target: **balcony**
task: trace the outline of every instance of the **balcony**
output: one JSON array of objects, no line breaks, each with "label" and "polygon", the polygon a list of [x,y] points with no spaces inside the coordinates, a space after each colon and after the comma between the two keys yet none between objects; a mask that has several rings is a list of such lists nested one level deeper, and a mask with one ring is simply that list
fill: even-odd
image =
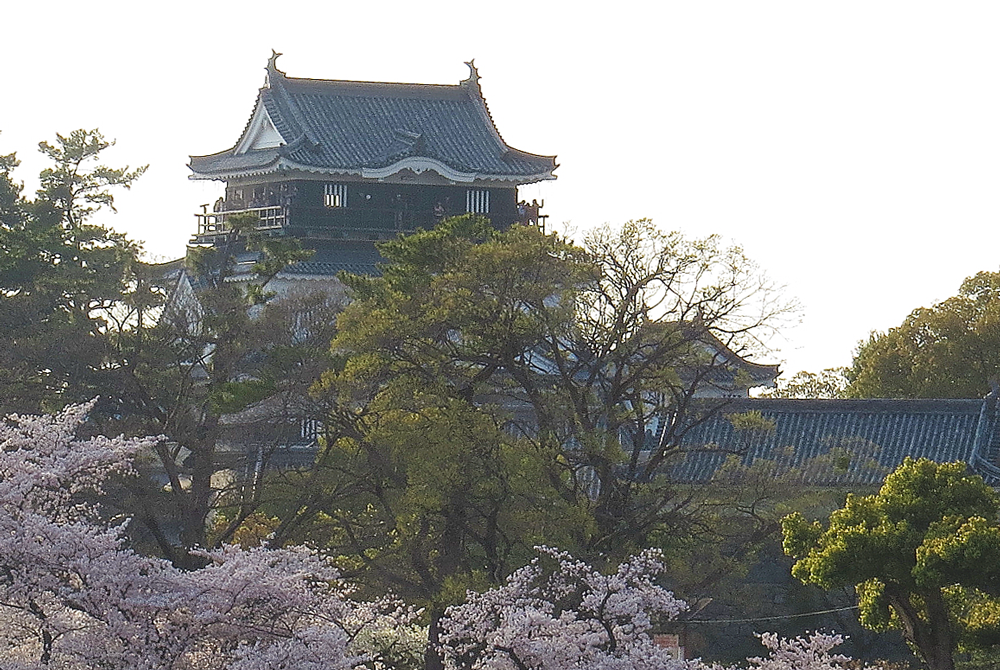
[{"label": "balcony", "polygon": [[[229,210],[225,209],[227,203],[219,201],[216,205],[216,211],[209,212],[206,204],[202,212],[196,214],[197,230],[191,241],[195,244],[218,244],[228,240],[232,232],[231,219],[236,215],[254,214],[258,220],[255,230],[270,235],[289,235],[298,238],[324,240],[379,240],[390,239],[401,233],[409,233],[419,228],[432,229],[445,217],[460,215],[463,211],[448,211],[439,205],[433,208],[403,207],[379,207],[366,204],[349,207],[333,207],[318,205],[304,205],[290,200],[283,205],[269,205]],[[540,203],[520,203],[517,212],[487,214],[500,226],[504,227],[515,221],[544,228],[545,215],[539,214]]]},{"label": "balcony", "polygon": [[229,234],[232,230],[229,220],[235,215],[253,214],[257,216],[258,222],[254,229],[261,231],[275,231],[282,230],[286,225],[286,209],[281,206],[268,206],[226,211],[207,212],[207,205],[204,212],[195,214],[197,221],[197,231],[194,242],[199,243],[209,243]]}]

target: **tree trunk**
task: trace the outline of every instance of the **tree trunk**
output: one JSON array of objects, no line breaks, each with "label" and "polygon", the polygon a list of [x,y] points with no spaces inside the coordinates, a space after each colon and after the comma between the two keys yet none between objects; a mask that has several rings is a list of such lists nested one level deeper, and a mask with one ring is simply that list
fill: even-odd
[{"label": "tree trunk", "polygon": [[927,609],[930,626],[930,638],[928,651],[924,653],[925,661],[932,670],[954,670],[953,654],[956,644],[955,636],[951,626],[950,617],[940,589],[936,589],[925,597],[925,605]]},{"label": "tree trunk", "polygon": [[893,592],[887,587],[886,594],[892,607],[903,624],[904,638],[919,650],[920,655],[930,670],[954,670],[953,654],[956,640],[950,624],[950,619],[939,588],[920,594],[924,599],[927,615],[926,622],[910,602],[910,594],[906,592]]},{"label": "tree trunk", "polygon": [[441,631],[440,622],[443,616],[443,610],[435,609],[431,614],[431,618],[428,633],[428,642],[425,652],[425,670],[444,670],[444,665],[442,656],[439,648]]},{"label": "tree trunk", "polygon": [[[438,554],[435,564],[435,573],[439,590],[449,577],[456,575],[462,566],[462,549],[466,526],[466,502],[462,494],[458,493],[452,499],[449,505],[442,510],[445,518],[445,526],[439,541]],[[444,608],[439,606],[431,612],[431,620],[428,632],[428,643],[425,653],[425,670],[444,670],[443,660],[439,647],[441,630],[440,621],[444,615]]]},{"label": "tree trunk", "polygon": [[205,558],[195,557],[190,552],[191,548],[207,548],[207,530],[206,525],[212,509],[213,497],[212,479],[216,471],[216,446],[218,438],[218,416],[213,413],[204,418],[203,423],[199,428],[197,437],[189,443],[192,453],[188,458],[191,481],[190,489],[181,493],[182,517],[179,538],[182,546],[174,562],[177,567],[184,569],[191,570],[203,567],[206,563]]}]

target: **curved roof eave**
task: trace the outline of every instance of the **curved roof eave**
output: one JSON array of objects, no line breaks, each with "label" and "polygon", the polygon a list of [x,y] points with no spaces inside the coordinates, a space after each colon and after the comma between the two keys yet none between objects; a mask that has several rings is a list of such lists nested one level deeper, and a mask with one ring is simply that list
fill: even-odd
[{"label": "curved roof eave", "polygon": [[[191,156],[188,168],[194,173],[188,176],[191,180],[210,180],[225,181],[232,178],[270,174],[281,169],[282,158],[276,150],[267,152],[271,156],[260,156],[261,160],[255,163],[250,160],[244,160],[242,165],[235,165],[227,167],[213,167],[210,163],[228,160],[234,160],[238,162],[240,158],[248,157],[252,159],[259,156],[247,154],[237,157],[232,154],[232,150],[208,156]],[[209,163],[202,167],[198,165]]]},{"label": "curved roof eave", "polygon": [[[189,155],[188,167],[196,174],[189,175],[189,179],[224,179],[223,175],[215,176],[200,171],[195,167],[195,163],[208,161],[214,159],[218,160],[235,156],[238,149],[247,143],[248,135],[253,129],[262,112],[266,113],[263,103],[263,96],[267,88],[263,87],[258,90],[258,94],[253,108],[236,143],[230,148],[212,154],[202,155]],[[246,155],[244,151],[241,155]]]},{"label": "curved roof eave", "polygon": [[458,87],[464,89],[475,104],[492,136],[499,146],[502,159],[506,160],[511,154],[530,159],[538,159],[543,160],[551,164],[544,177],[534,179],[523,183],[532,183],[543,180],[550,180],[558,178],[552,172],[557,169],[556,156],[540,155],[514,148],[505,141],[497,128],[479,83],[479,74],[473,60],[465,63],[470,68],[470,77],[458,83]]},{"label": "curved roof eave", "polygon": [[380,169],[358,168],[337,168],[308,165],[279,156],[266,164],[243,169],[231,169],[212,171],[200,171],[192,164],[187,165],[193,172],[188,179],[224,181],[228,179],[261,176],[284,172],[298,172],[317,175],[351,175],[366,179],[382,180],[406,169],[419,173],[429,170],[436,172],[452,182],[470,184],[477,182],[503,182],[523,185],[557,179],[556,175],[548,172],[531,175],[503,175],[474,173],[457,171],[437,160],[421,157],[408,157]]},{"label": "curved roof eave", "polygon": [[472,183],[478,181],[491,181],[514,182],[521,184],[533,183],[539,181],[557,178],[549,172],[527,175],[491,174],[457,170],[439,160],[422,156],[407,156],[383,168],[362,168],[360,172],[364,178],[383,179],[404,170],[410,170],[418,174],[428,170],[434,171],[449,180],[458,183]]}]

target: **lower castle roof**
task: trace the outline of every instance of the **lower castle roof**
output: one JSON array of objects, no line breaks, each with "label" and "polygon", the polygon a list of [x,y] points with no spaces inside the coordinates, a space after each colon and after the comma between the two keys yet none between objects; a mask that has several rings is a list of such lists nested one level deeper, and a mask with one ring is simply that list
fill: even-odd
[{"label": "lower castle roof", "polygon": [[[671,467],[671,475],[679,481],[704,482],[718,476],[727,458],[737,458],[745,466],[767,459],[779,470],[796,469],[791,476],[806,485],[833,486],[876,486],[908,456],[941,462],[964,461],[992,486],[1000,486],[1000,470],[997,466],[1000,445],[995,398],[983,400],[907,400],[861,399],[843,400],[739,399],[717,406],[707,418],[684,431],[680,442],[683,453]],[[773,424],[773,430],[736,430],[731,415],[754,411]]]}]

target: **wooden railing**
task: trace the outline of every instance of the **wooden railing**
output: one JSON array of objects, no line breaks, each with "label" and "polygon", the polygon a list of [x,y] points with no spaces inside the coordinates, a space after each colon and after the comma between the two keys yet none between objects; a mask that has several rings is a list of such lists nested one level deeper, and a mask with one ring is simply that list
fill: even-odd
[{"label": "wooden railing", "polygon": [[[231,220],[235,215],[255,214],[258,219],[256,231],[279,231],[286,230],[298,236],[321,239],[325,238],[384,239],[398,233],[412,232],[418,228],[431,229],[445,217],[461,213],[438,210],[407,208],[383,208],[363,206],[339,208],[289,205],[256,207],[234,210],[196,213],[197,229],[195,243],[213,243],[232,231]],[[536,218],[530,223],[540,226],[545,218],[535,208],[531,213]]]},{"label": "wooden railing", "polygon": [[196,213],[198,236],[224,234],[231,231],[230,218],[236,215],[254,214],[258,217],[257,230],[272,230],[284,228],[286,224],[286,217],[285,208],[281,206],[269,206],[227,211]]}]

